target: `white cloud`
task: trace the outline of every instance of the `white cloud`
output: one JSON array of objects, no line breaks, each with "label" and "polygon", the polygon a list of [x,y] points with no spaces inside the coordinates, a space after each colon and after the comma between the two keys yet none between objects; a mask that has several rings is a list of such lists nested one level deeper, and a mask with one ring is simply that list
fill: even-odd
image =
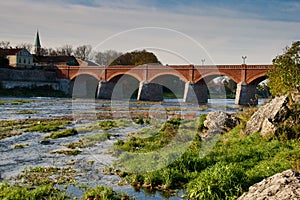
[{"label": "white cloud", "polygon": [[[42,45],[49,47],[57,47],[67,43],[75,46],[83,44],[91,44],[95,46],[111,36],[120,32],[139,27],[162,27],[176,30],[188,35],[205,47],[212,59],[211,61],[203,50],[194,43],[172,31],[148,29],[148,31],[132,31],[115,38],[104,45],[99,50],[113,49],[125,51],[125,50],[146,47],[155,47],[175,52],[185,57],[192,63],[201,63],[201,58],[206,58],[206,63],[213,62],[219,64],[241,64],[241,55],[248,55],[248,63],[270,63],[273,57],[282,52],[282,48],[297,39],[297,35],[300,31],[299,23],[293,22],[258,20],[260,19],[248,19],[244,16],[233,18],[239,14],[233,10],[216,8],[216,17],[204,7],[199,8],[177,7],[178,11],[184,9],[188,14],[181,12],[177,13],[166,10],[142,6],[133,1],[133,3],[103,3],[96,7],[64,3],[60,0],[39,2],[15,0],[3,2],[0,8],[1,25],[0,40],[8,40],[16,44],[23,42],[34,42],[35,30],[39,27]],[[187,64],[182,59],[157,49],[158,56],[164,63],[175,64]]]}]

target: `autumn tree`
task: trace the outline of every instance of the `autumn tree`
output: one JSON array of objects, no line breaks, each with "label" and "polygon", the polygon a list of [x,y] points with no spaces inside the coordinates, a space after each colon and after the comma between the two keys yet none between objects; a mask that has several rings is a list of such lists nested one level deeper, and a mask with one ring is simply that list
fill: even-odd
[{"label": "autumn tree", "polygon": [[155,55],[151,52],[147,52],[146,50],[141,50],[143,51],[135,51],[126,53],[120,56],[111,63],[110,65],[132,65],[136,66],[144,64],[156,63],[160,64],[160,62]]},{"label": "autumn tree", "polygon": [[278,55],[274,60],[273,58],[273,69],[270,70],[267,74],[269,80],[268,83],[269,88],[270,86],[270,91],[273,96],[278,96],[282,95],[289,94],[293,91],[300,92],[300,56],[299,58],[300,52],[300,41],[295,41],[297,42],[292,43],[291,47],[286,47],[283,54],[282,55]]}]

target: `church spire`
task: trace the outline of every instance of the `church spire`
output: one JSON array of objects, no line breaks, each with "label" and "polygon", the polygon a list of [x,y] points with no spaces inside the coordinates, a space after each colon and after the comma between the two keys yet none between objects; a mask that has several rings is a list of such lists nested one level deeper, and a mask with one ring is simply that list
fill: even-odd
[{"label": "church spire", "polygon": [[37,29],[37,32],[34,46],[35,50],[35,53],[36,55],[40,55],[41,47],[40,38],[39,37],[39,33]]}]

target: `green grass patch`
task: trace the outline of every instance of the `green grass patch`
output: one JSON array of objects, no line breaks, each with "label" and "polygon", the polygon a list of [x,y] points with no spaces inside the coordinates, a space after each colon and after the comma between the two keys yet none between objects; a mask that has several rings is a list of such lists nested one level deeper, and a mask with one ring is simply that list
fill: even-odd
[{"label": "green grass patch", "polygon": [[19,149],[24,148],[30,145],[27,143],[23,143],[21,144],[16,144],[11,146],[12,149]]},{"label": "green grass patch", "polygon": [[21,105],[29,103],[34,102],[34,100],[11,100],[10,103],[12,105]]},{"label": "green grass patch", "polygon": [[91,135],[85,136],[81,138],[77,141],[70,143],[66,144],[65,146],[69,148],[75,149],[76,148],[84,148],[89,147],[101,142],[108,140],[113,135],[106,132],[104,133],[98,133]]},{"label": "green grass patch", "polygon": [[73,168],[69,167],[68,168],[50,167],[46,167],[39,166],[35,167],[25,168],[25,170],[14,178],[12,178],[17,184],[25,183],[28,185],[35,186],[51,184],[65,184],[74,183],[76,182],[74,177],[76,172]]},{"label": "green grass patch", "polygon": [[36,111],[32,110],[20,110],[15,113],[17,114],[36,114]]},{"label": "green grass patch", "polygon": [[70,156],[72,155],[75,156],[81,153],[81,151],[76,149],[64,149],[62,150],[55,150],[50,152],[50,154],[62,154]]},{"label": "green grass patch", "polygon": [[[258,133],[247,136],[242,134],[245,123],[254,111],[254,109],[247,109],[244,113],[240,113],[240,125],[212,141],[201,141],[197,134],[193,135],[194,140],[185,148],[180,148],[180,145],[173,146],[173,149],[169,148],[165,148],[170,142],[175,134],[181,136],[180,130],[184,130],[185,137],[189,135],[189,130],[193,131],[197,130],[201,132],[203,129],[204,116],[200,116],[197,122],[173,121],[168,121],[162,125],[159,131],[148,129],[143,129],[139,132],[131,136],[127,141],[119,140],[114,144],[114,149],[119,158],[115,164],[115,168],[118,168],[128,174],[125,179],[130,183],[135,186],[164,190],[182,188],[187,189],[187,197],[191,199],[235,199],[244,192],[252,185],[272,175],[290,168],[296,169],[300,169],[300,141],[296,139],[283,140],[275,136],[272,138],[263,138]],[[135,170],[136,167],[148,170],[143,171]],[[186,128],[185,129],[179,128],[178,124]],[[151,163],[154,160],[161,160],[157,162]],[[152,171],[153,167],[158,170]],[[195,129],[191,129],[194,125]]]},{"label": "green grass patch", "polygon": [[92,199],[115,200],[126,200],[135,199],[130,197],[125,193],[121,194],[122,193],[117,193],[110,188],[109,187],[105,187],[101,185],[98,186],[90,188],[87,189],[84,195],[83,199]]},{"label": "green grass patch", "polygon": [[63,200],[70,200],[71,198],[67,196],[66,192],[61,190],[54,186],[50,184],[48,185],[42,185],[37,187],[25,186],[12,186],[5,182],[1,182],[3,183],[0,183],[0,199],[7,200],[11,200],[32,199],[42,199]]},{"label": "green grass patch", "polygon": [[48,135],[43,138],[45,139],[49,139],[47,138],[55,139],[65,137],[74,136],[72,135],[77,135],[78,133],[76,129],[72,128],[73,129],[68,129],[56,132],[52,132]]}]

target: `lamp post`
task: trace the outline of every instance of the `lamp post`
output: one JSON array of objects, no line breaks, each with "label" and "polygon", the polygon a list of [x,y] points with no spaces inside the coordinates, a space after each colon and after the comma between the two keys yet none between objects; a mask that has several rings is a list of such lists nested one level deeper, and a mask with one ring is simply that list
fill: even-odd
[{"label": "lamp post", "polygon": [[246,63],[247,56],[242,56],[244,66]]},{"label": "lamp post", "polygon": [[204,65],[205,59],[201,59],[202,65],[203,67]]}]

